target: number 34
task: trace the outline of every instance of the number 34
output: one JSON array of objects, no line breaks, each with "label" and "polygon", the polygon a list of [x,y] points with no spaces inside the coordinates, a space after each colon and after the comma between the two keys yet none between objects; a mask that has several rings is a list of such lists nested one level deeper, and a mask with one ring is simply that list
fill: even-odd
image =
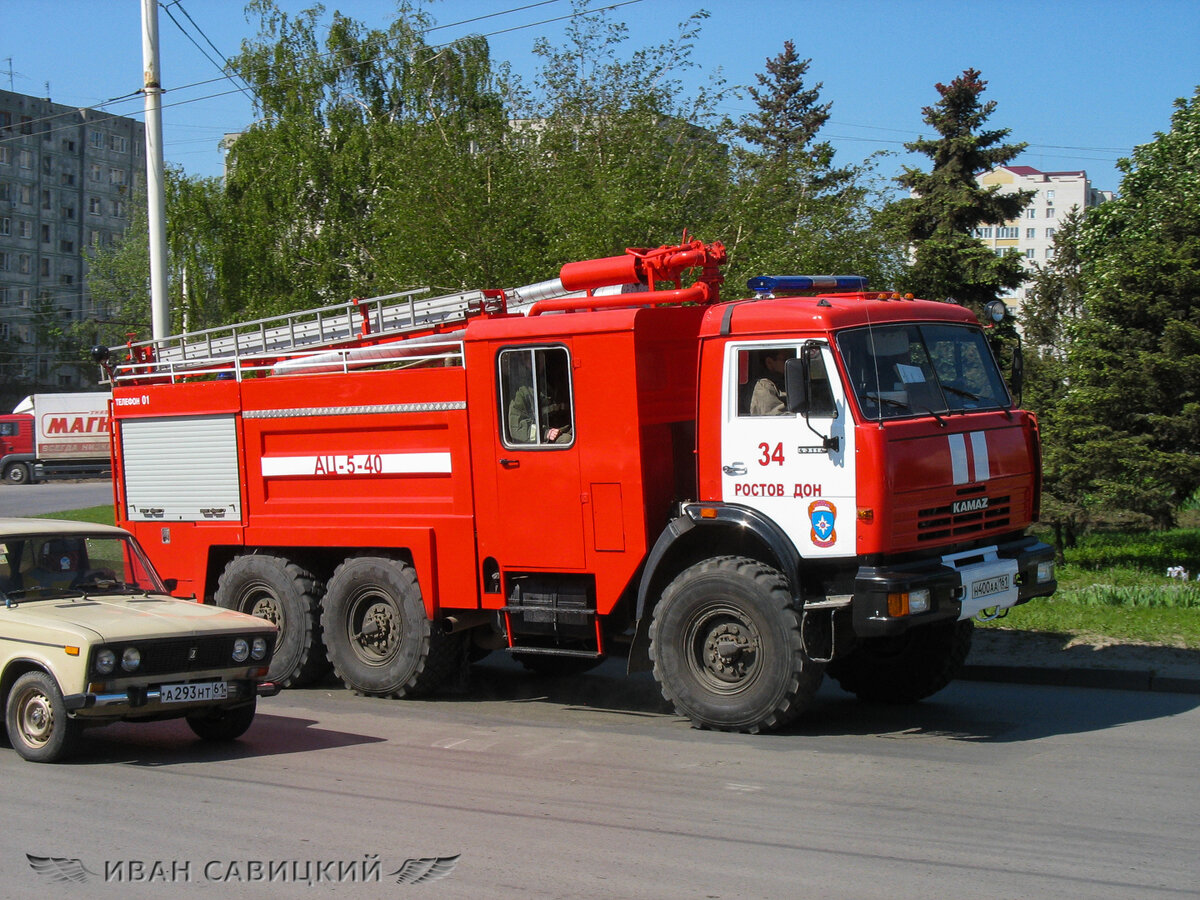
[{"label": "number 34", "polygon": [[782,447],[782,443],[777,443],[773,448],[766,442],[758,444],[761,454],[759,461],[759,466],[767,466],[773,463],[783,466],[785,459]]}]

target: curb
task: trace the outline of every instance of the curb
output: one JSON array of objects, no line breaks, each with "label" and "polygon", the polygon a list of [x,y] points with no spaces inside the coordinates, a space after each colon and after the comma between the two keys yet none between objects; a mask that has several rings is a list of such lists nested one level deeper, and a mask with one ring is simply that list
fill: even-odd
[{"label": "curb", "polygon": [[958,676],[964,680],[1124,690],[1190,694],[1200,694],[1200,678],[1158,675],[1151,670],[1123,669],[1085,669],[1058,667],[1026,667],[980,664],[963,666]]}]

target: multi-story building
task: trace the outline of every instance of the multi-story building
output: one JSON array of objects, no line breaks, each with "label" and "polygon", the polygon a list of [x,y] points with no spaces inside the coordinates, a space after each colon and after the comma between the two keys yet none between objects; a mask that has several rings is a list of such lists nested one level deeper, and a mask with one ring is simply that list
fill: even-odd
[{"label": "multi-story building", "polygon": [[[1017,253],[1022,259],[1028,273],[1032,275],[1034,264],[1044,264],[1054,253],[1054,237],[1062,219],[1075,210],[1081,212],[1114,198],[1114,193],[1093,188],[1085,171],[1043,172],[1028,166],[1001,166],[978,177],[981,186],[1000,186],[1000,193],[1011,193],[1021,190],[1034,190],[1034,195],[1020,217],[999,226],[987,226],[976,229],[975,235],[998,254]],[[1017,312],[1026,295],[1027,287],[1020,287],[1003,300]]]},{"label": "multi-story building", "polygon": [[43,99],[0,90],[0,364],[0,382],[26,390],[79,387],[93,377],[93,369],[46,345],[46,330],[53,325],[61,327],[96,318],[87,286],[87,247],[107,246],[126,229],[132,195],[145,182],[144,124],[100,111],[66,106]]}]

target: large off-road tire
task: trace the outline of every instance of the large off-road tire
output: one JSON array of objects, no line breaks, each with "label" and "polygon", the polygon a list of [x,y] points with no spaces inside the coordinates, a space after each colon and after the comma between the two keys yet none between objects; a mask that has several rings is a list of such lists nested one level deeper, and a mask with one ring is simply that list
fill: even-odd
[{"label": "large off-road tire", "polygon": [[329,582],[323,605],[322,619],[328,656],[339,678],[351,689],[362,695],[398,698],[426,694],[438,688],[465,664],[461,635],[446,633],[427,617],[414,569],[403,561],[380,557],[352,557],[340,565]]},{"label": "large off-road tire", "polygon": [[11,744],[20,756],[32,762],[54,762],[68,757],[77,747],[82,725],[68,716],[61,690],[53,677],[42,671],[30,671],[19,677],[9,692],[5,714],[6,727]]},{"label": "large off-road tire", "polygon": [[697,727],[752,733],[779,728],[796,718],[807,707],[820,683],[824,668],[806,657],[801,640],[801,616],[792,599],[786,580],[780,572],[756,560],[738,557],[724,557],[700,562],[681,573],[665,590],[653,615],[649,635],[654,674],[665,698]]},{"label": "large off-road tire", "polygon": [[13,463],[4,468],[3,479],[7,484],[14,485],[22,485],[31,482],[31,471],[28,465],[24,463]]},{"label": "large off-road tire", "polygon": [[203,740],[214,742],[226,742],[236,740],[246,732],[255,718],[257,699],[256,697],[246,704],[227,709],[216,709],[186,716],[188,724],[196,735]]},{"label": "large off-road tire", "polygon": [[958,674],[969,653],[973,630],[973,621],[967,620],[916,627],[899,636],[864,639],[850,654],[831,663],[827,670],[843,689],[866,701],[892,703],[912,703],[928,697],[946,687]]},{"label": "large off-road tire", "polygon": [[279,634],[266,679],[285,687],[299,687],[313,682],[327,672],[329,667],[322,646],[319,614],[322,585],[314,575],[285,558],[271,555],[247,555],[234,558],[226,566],[219,579],[215,597],[217,605],[271,621],[279,627]]}]

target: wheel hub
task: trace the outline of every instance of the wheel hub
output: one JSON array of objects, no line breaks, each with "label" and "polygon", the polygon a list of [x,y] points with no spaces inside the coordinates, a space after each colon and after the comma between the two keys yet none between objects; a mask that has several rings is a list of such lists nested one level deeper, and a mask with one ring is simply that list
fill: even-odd
[{"label": "wheel hub", "polygon": [[22,731],[28,743],[38,745],[45,743],[53,729],[53,712],[44,696],[36,695],[26,699],[21,717]]},{"label": "wheel hub", "polygon": [[753,637],[742,623],[725,621],[710,630],[705,641],[704,656],[704,664],[711,675],[721,681],[728,683],[735,683],[745,679],[753,665],[755,656]]},{"label": "wheel hub", "polygon": [[370,600],[360,604],[361,614],[352,618],[352,644],[357,655],[366,662],[373,664],[379,664],[387,660],[396,653],[399,645],[400,625],[398,609],[387,599]]},{"label": "wheel hub", "polygon": [[280,623],[281,615],[279,607],[274,598],[269,596],[263,596],[255,600],[248,613],[277,625]]}]

